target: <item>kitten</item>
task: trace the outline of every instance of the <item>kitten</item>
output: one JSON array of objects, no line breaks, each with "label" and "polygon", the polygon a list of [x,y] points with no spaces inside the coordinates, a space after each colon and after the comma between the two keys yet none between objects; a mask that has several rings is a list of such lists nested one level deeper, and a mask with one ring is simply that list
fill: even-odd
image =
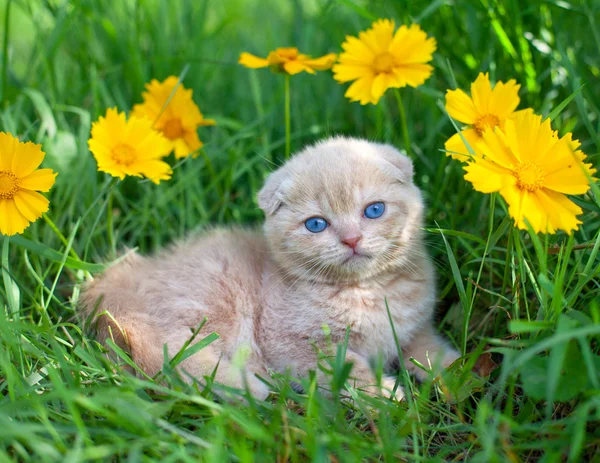
[{"label": "kitten", "polygon": [[[254,375],[266,376],[270,369],[301,377],[317,367],[317,346],[327,352],[332,343],[344,342],[346,327],[350,327],[346,358],[354,364],[351,374],[356,386],[371,393],[392,394],[394,379],[386,376],[378,386],[371,364],[379,355],[388,367],[398,361],[397,349],[386,306],[386,299],[404,359],[412,357],[427,367],[447,366],[459,357],[435,332],[432,323],[435,302],[434,269],[422,242],[423,201],[419,189],[414,185],[412,161],[392,147],[356,139],[337,137],[307,148],[269,176],[257,199],[266,216],[263,233],[238,230],[216,230],[175,245],[151,258],[131,254],[89,285],[82,296],[83,315],[96,314],[99,339],[110,337],[129,350],[135,362],[151,376],[163,366],[163,344],[171,358],[181,349],[206,316],[207,320],[195,342],[214,330],[221,337],[178,365],[192,380],[216,373],[216,381],[240,388],[246,384],[257,398],[266,398],[268,387]],[[405,367],[422,379],[427,374],[407,360]],[[234,360],[239,356],[246,357],[243,368]],[[394,395],[400,400],[404,393],[398,388]],[[331,334],[324,335],[324,325]]]}]

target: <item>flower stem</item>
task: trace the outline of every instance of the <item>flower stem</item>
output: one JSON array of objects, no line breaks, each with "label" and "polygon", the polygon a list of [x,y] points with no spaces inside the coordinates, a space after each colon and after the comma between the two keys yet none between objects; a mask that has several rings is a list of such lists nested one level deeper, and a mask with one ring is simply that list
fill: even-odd
[{"label": "flower stem", "polygon": [[12,316],[18,319],[19,315],[19,311],[18,302],[15,298],[15,284],[10,274],[9,259],[9,236],[4,236],[2,247],[2,256],[1,261],[2,273],[9,311]]},{"label": "flower stem", "polygon": [[10,13],[12,0],[8,0],[6,4],[5,12],[4,35],[3,39],[2,66],[2,92],[0,95],[0,100],[4,100],[8,105],[8,49],[10,18]]},{"label": "flower stem", "polygon": [[285,134],[286,138],[285,153],[285,160],[289,159],[291,151],[291,125],[290,102],[290,74],[285,74]]},{"label": "flower stem", "polygon": [[[69,253],[71,257],[80,262],[83,262],[69,241],[62,233],[46,213],[44,213],[43,217],[45,221],[50,227],[58,237],[63,244],[69,249]],[[88,279],[91,278],[91,273],[85,269],[84,274]],[[79,225],[77,223],[76,227]]]},{"label": "flower stem", "polygon": [[[43,217],[46,222],[64,245],[68,247],[69,245],[69,240],[65,237],[54,223],[46,213],[44,212]],[[69,253],[72,257],[79,261],[81,261],[75,250],[71,246]]]},{"label": "flower stem", "polygon": [[409,157],[414,158],[411,147],[407,124],[406,116],[405,111],[400,92],[400,90],[396,88],[394,91],[396,98],[399,110],[402,128],[403,137],[404,141],[405,149]]}]

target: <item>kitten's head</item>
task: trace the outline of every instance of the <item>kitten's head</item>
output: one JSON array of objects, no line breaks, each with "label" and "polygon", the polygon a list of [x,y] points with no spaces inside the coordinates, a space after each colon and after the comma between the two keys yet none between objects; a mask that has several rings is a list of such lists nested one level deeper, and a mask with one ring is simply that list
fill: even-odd
[{"label": "kitten's head", "polygon": [[412,182],[413,168],[411,160],[391,146],[355,139],[338,137],[326,140],[305,149],[272,174],[258,195],[259,205],[266,215],[265,232],[275,260],[288,273],[295,277],[319,281],[359,281],[379,274],[400,263],[420,237],[423,204],[420,192]]}]

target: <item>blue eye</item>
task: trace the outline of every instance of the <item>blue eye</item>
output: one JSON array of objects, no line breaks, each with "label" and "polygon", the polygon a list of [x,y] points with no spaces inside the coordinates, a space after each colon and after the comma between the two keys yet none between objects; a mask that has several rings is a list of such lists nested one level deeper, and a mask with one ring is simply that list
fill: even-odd
[{"label": "blue eye", "polygon": [[385,210],[385,204],[382,202],[375,202],[366,207],[364,213],[365,218],[374,219],[381,217]]},{"label": "blue eye", "polygon": [[305,225],[308,230],[313,233],[317,233],[321,232],[327,228],[329,224],[326,220],[320,217],[313,217],[305,220]]}]

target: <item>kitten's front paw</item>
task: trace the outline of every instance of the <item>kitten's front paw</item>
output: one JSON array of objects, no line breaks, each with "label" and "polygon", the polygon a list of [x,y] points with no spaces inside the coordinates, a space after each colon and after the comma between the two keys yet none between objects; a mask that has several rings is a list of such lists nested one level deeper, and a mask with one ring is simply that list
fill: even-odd
[{"label": "kitten's front paw", "polygon": [[400,401],[404,400],[405,396],[402,388],[399,385],[394,392],[394,387],[397,380],[393,377],[383,377],[382,380],[382,394],[387,398],[392,398],[396,400],[396,401]]}]

